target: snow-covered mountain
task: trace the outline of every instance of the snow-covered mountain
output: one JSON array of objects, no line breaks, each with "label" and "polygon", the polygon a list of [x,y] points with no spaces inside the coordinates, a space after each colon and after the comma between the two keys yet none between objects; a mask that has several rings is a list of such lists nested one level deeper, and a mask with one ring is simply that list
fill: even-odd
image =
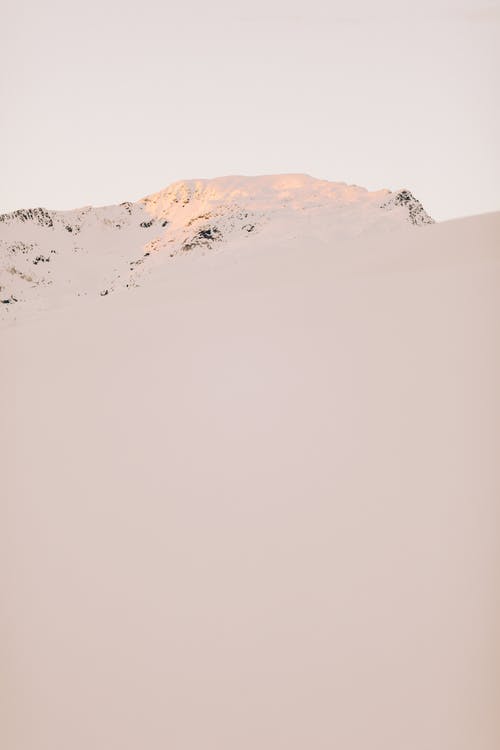
[{"label": "snow-covered mountain", "polygon": [[409,193],[374,193],[299,176],[183,183],[134,204],[70,212],[24,211],[3,218],[5,296],[21,300],[0,306],[8,324],[1,329],[0,450],[1,639],[6,645],[0,745],[8,750],[305,750],[497,750],[499,743],[498,669],[500,538],[499,509],[500,213],[416,227],[430,220]]},{"label": "snow-covered mountain", "polygon": [[181,256],[206,253],[243,245],[252,246],[259,234],[267,241],[285,242],[300,237],[307,241],[332,243],[372,231],[389,231],[402,225],[415,226],[433,223],[419,201],[406,189],[393,193],[387,190],[370,192],[360,187],[320,180],[306,175],[280,175],[259,177],[233,177],[178,182],[136,202],[96,208],[90,206],[70,211],[58,211],[42,208],[22,209],[0,216],[0,311],[7,320],[17,317],[23,304],[33,311],[59,305],[81,296],[105,296],[117,290],[135,287]]}]

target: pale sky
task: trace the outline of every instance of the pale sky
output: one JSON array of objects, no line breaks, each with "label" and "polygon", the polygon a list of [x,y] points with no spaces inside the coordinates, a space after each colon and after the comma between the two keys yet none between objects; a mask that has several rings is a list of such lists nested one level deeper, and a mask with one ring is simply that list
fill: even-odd
[{"label": "pale sky", "polygon": [[371,189],[409,187],[437,220],[500,209],[500,2],[428,0],[405,2],[259,0],[210,2],[99,0],[75,3],[68,0],[3,0],[0,34],[2,112],[2,155],[0,211],[39,205],[59,209],[135,200],[180,179],[238,174],[307,173],[316,177],[361,185]]}]

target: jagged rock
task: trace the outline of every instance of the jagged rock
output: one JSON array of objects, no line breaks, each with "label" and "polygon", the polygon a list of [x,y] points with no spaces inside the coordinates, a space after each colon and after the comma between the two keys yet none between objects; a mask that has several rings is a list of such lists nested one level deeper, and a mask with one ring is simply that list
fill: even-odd
[{"label": "jagged rock", "polygon": [[390,195],[392,196],[380,206],[381,208],[390,210],[398,206],[405,207],[408,211],[408,221],[414,225],[431,224],[435,221],[426,212],[422,205],[413,195],[409,190],[404,189]]},{"label": "jagged rock", "polygon": [[38,208],[24,209],[20,209],[13,212],[0,215],[0,222],[11,223],[18,221],[23,223],[29,221],[31,221],[41,226],[48,227],[53,227],[53,222],[52,213],[43,208],[39,207]]}]

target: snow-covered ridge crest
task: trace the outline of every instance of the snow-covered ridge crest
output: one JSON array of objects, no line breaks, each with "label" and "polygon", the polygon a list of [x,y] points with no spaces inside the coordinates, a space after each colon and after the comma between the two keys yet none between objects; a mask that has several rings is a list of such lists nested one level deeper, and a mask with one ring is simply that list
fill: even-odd
[{"label": "snow-covered ridge crest", "polygon": [[177,182],[136,202],[94,208],[89,206],[69,211],[58,211],[41,208],[23,209],[0,215],[0,288],[1,312],[8,315],[23,302],[43,308],[78,296],[97,295],[105,296],[119,288],[130,288],[146,281],[147,277],[185,254],[203,254],[225,248],[237,252],[240,242],[267,243],[288,242],[300,237],[309,242],[336,242],[371,231],[388,231],[403,225],[419,225],[433,222],[421,205],[407,189],[393,193],[387,190],[369,191],[361,187],[317,179],[304,174],[291,174],[254,177],[235,176]]},{"label": "snow-covered ridge crest", "polygon": [[[385,209],[403,205],[409,208],[415,204],[421,205],[408,190],[401,190],[395,193],[387,190],[369,191],[362,187],[318,179],[302,174],[253,177],[234,176],[218,178],[182,181],[174,183],[162,191],[148,196],[141,201],[155,218],[165,218],[176,207],[185,207],[200,203],[206,206],[224,204],[228,205],[237,204],[261,211],[274,211],[279,208],[286,207],[296,210],[304,210],[326,206],[333,208],[347,207],[352,205],[381,207],[383,202]],[[408,219],[413,223],[432,223],[432,219],[426,214],[426,221],[413,221],[413,217],[408,209]]]}]

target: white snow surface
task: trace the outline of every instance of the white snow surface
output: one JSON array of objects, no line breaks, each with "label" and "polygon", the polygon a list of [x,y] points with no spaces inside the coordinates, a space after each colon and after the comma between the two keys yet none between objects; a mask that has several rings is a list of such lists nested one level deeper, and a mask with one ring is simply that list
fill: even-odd
[{"label": "white snow surface", "polygon": [[[88,278],[80,277],[85,255],[72,254],[72,234],[56,227],[50,236],[68,239],[64,250],[55,243],[63,277],[88,296],[46,299],[43,311],[10,319],[0,333],[1,492],[0,569],[2,667],[0,745],[11,750],[165,750],[333,750],[496,750],[500,745],[498,692],[500,612],[499,423],[500,213],[420,227],[412,226],[394,194],[379,195],[313,181],[319,196],[311,196],[303,178],[259,178],[260,192],[242,195],[247,179],[185,183],[129,207],[71,213],[74,226],[101,240],[89,253]],[[97,264],[139,258],[154,232],[137,226],[145,215],[174,224],[176,256],[158,250],[156,266],[133,287],[99,297]],[[250,216],[217,218],[225,227],[223,241],[181,252],[191,217],[237,203]],[[128,225],[129,240],[117,230],[104,224],[109,218]],[[242,222],[255,221],[255,234],[240,231]],[[395,199],[395,209],[386,212],[379,204]]]},{"label": "white snow surface", "polygon": [[300,237],[332,243],[368,232],[393,230],[402,224],[419,225],[432,221],[418,201],[407,191],[392,192],[385,190],[371,192],[359,187],[319,180],[305,175],[280,175],[259,177],[232,177],[178,182],[137,202],[98,208],[87,207],[71,211],[53,211],[41,208],[18,211],[0,216],[0,319],[15,321],[55,306],[66,306],[85,296],[106,296],[119,290],[135,288],[178,262],[179,256],[225,251],[230,244],[233,255],[240,243],[255,245],[257,236],[268,242],[293,240]]}]

